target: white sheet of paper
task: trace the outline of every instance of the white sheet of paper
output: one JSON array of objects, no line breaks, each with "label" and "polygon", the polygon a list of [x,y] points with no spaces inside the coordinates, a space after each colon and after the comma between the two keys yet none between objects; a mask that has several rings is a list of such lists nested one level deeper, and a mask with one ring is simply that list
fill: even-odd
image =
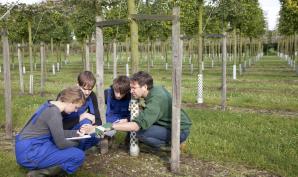
[{"label": "white sheet of paper", "polygon": [[82,139],[91,138],[91,136],[89,135],[83,135],[85,136],[80,136],[76,137],[66,138],[68,140],[78,140]]}]

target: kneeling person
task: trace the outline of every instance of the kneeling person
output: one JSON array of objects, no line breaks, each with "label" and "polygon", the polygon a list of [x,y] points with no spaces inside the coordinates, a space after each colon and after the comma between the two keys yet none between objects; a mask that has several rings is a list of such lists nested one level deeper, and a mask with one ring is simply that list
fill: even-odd
[{"label": "kneeling person", "polygon": [[22,166],[32,171],[28,172],[28,176],[54,176],[59,174],[64,171],[70,174],[75,172],[82,164],[85,158],[84,152],[80,149],[75,147],[79,144],[73,141],[66,140],[67,137],[81,136],[85,133],[77,130],[63,130],[61,112],[63,111],[69,113],[76,111],[79,107],[83,105],[85,101],[84,95],[80,88],[76,87],[70,87],[60,92],[57,101],[48,101],[39,108],[28,121],[24,127],[16,137],[15,152],[17,163]]}]

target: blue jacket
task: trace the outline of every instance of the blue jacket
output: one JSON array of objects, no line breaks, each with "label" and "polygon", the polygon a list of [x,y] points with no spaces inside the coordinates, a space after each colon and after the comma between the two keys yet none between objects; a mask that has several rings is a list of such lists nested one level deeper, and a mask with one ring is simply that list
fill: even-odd
[{"label": "blue jacket", "polygon": [[120,100],[117,100],[114,95],[114,92],[112,88],[111,88],[104,90],[105,95],[106,111],[106,121],[111,123],[116,121],[120,119],[127,118],[129,119],[130,117],[130,111],[128,110],[131,97],[131,95],[130,93],[124,96],[125,97]]},{"label": "blue jacket", "polygon": [[63,120],[63,128],[66,129],[73,129],[73,127],[79,124],[80,116],[80,115],[86,111],[89,113],[94,115],[95,117],[95,123],[96,125],[100,125],[102,124],[98,107],[98,103],[97,98],[94,92],[91,92],[91,93],[86,100],[85,104],[81,107],[79,108],[77,112],[73,112],[70,114],[69,114],[62,112]]}]

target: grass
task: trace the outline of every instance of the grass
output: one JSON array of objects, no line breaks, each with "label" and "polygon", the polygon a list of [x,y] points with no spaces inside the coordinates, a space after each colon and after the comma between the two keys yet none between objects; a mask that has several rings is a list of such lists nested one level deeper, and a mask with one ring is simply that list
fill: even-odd
[{"label": "grass", "polygon": [[247,113],[245,114],[240,113],[224,112],[205,110],[194,110],[186,109],[191,118],[192,116],[193,124],[191,132],[195,132],[197,133],[192,133],[188,142],[188,148],[191,154],[204,159],[225,162],[230,162],[244,164],[254,166],[258,168],[273,171],[284,176],[296,176],[298,173],[298,152],[297,148],[298,142],[297,132],[298,128],[298,122],[294,119],[282,119],[281,117],[273,116],[267,116]]},{"label": "grass", "polygon": [[[224,164],[228,163],[245,165],[274,172],[283,176],[293,177],[298,175],[298,149],[298,123],[296,118],[286,118],[282,115],[265,115],[260,113],[226,112],[210,109],[205,109],[185,108],[193,122],[190,137],[187,142],[188,152],[197,158],[219,162]],[[227,105],[233,107],[241,107],[256,110],[261,109],[298,113],[298,78],[292,70],[287,67],[287,63],[274,56],[270,57],[265,57],[260,61],[248,68],[242,76],[237,75],[237,80],[232,80],[232,62],[228,62],[227,87],[228,85]],[[12,98],[13,126],[15,131],[18,131],[39,105],[47,99],[55,99],[56,95],[62,88],[75,84],[77,75],[83,68],[79,56],[71,56],[70,63],[66,65],[62,64],[62,70],[53,76],[50,71],[51,65],[55,62],[55,58],[49,58],[48,67],[47,78],[45,90],[46,94],[45,97],[40,97],[39,91],[40,87],[40,70],[34,71],[35,88],[35,95],[28,95],[28,86],[29,74],[24,75],[25,91],[25,95],[19,95],[18,76],[17,64],[11,71],[12,77],[12,89],[13,93]],[[215,60],[215,67],[211,69],[211,61],[206,59],[204,74],[204,103],[212,108],[220,104],[221,70],[219,60]],[[188,60],[185,60],[183,71],[182,90],[182,102],[187,103],[195,103],[197,92],[197,78],[196,73],[192,74],[189,71]],[[23,176],[25,170],[16,165],[13,152],[7,152],[0,149],[0,168],[2,176]],[[172,87],[171,70],[165,70],[163,62],[158,58],[154,66],[150,71],[154,78],[155,83],[163,85],[171,92]],[[5,121],[3,76],[1,73],[0,80],[0,106],[4,109],[0,109],[0,124],[4,127]],[[105,78],[104,76],[105,87],[108,87],[112,82],[112,65],[110,62],[110,68],[105,67]],[[125,74],[125,61],[120,61],[119,74]],[[96,176],[81,170],[73,176]],[[143,64],[140,69],[146,70],[147,66]],[[26,58],[25,63],[28,69],[28,61]],[[93,62],[93,72],[95,71]],[[194,71],[197,70],[195,65]]]}]

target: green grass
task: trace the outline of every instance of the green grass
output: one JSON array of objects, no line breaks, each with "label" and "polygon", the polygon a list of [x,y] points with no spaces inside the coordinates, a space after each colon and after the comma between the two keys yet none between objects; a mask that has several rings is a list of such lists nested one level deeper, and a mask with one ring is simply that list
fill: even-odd
[{"label": "green grass", "polygon": [[297,134],[298,126],[298,121],[294,119],[285,119],[275,116],[267,116],[255,114],[247,114],[226,112],[205,110],[194,110],[186,109],[193,121],[193,126],[191,132],[195,132],[197,133],[192,133],[188,141],[188,148],[191,153],[200,158],[217,161],[237,163],[249,165],[262,169],[273,171],[284,176],[296,176],[298,173],[298,148],[298,138]]},{"label": "green grass", "polygon": [[[245,165],[274,172],[284,176],[293,177],[298,176],[298,122],[296,118],[286,118],[282,115],[276,116],[237,112],[224,112],[208,109],[203,110],[186,108],[193,122],[190,137],[187,142],[188,152],[192,154],[197,158],[219,162]],[[232,62],[227,63],[227,106],[249,108],[255,110],[262,109],[280,111],[290,111],[297,114],[298,110],[298,78],[293,70],[288,67],[286,62],[275,57],[265,57],[260,61],[248,68],[242,76],[237,75],[237,80],[232,80]],[[57,61],[53,58],[49,58],[45,91],[45,97],[40,97],[40,70],[34,71],[35,89],[34,96],[28,95],[28,86],[29,74],[24,75],[25,89],[25,95],[19,95],[18,76],[17,64],[11,71],[12,79],[13,126],[16,131],[20,129],[39,105],[48,99],[54,99],[62,88],[76,84],[76,76],[83,68],[80,57],[77,55],[70,58],[70,63],[62,66],[62,70],[53,76],[50,70],[52,63]],[[220,104],[221,97],[221,70],[219,60],[215,60],[215,67],[211,69],[211,60],[205,60],[204,83],[204,103],[212,107]],[[185,60],[183,68],[182,91],[182,103],[195,103],[197,92],[197,73],[190,74],[188,60]],[[6,152],[0,149],[0,168],[2,176],[23,176],[26,171],[16,165],[13,152]],[[150,70],[156,84],[164,85],[170,92],[172,89],[171,69],[165,71],[164,62],[159,58]],[[0,122],[2,128],[5,124],[3,74],[0,74],[0,108]],[[110,61],[110,68],[105,67],[104,83],[107,88],[112,82],[112,64]],[[118,69],[118,74],[125,74],[125,66],[126,60],[120,59]],[[73,176],[93,176],[87,172],[81,170]],[[140,69],[147,70],[145,62]],[[24,64],[29,68],[27,57]],[[91,70],[95,72],[95,62]],[[197,64],[193,70],[197,72]]]}]

